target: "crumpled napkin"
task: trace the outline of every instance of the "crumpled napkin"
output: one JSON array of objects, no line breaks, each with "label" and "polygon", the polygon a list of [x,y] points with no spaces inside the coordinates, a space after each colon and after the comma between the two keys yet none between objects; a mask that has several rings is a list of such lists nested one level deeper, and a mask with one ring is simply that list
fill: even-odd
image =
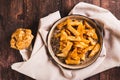
[{"label": "crumpled napkin", "polygon": [[[38,31],[36,39],[35,44],[32,51],[30,50],[24,50],[20,51],[21,54],[24,60],[24,62],[21,62],[15,63],[11,66],[13,70],[15,70],[26,75],[31,77],[37,80],[80,80],[84,79],[101,72],[114,67],[120,66],[120,55],[119,57],[120,48],[119,50],[120,44],[120,29],[119,27],[120,23],[118,19],[113,16],[111,12],[107,10],[94,5],[82,2],[80,2],[73,8],[69,14],[69,15],[74,14],[78,14],[83,15],[89,17],[98,21],[103,25],[105,30],[104,43],[102,51],[98,59],[91,65],[85,68],[78,70],[69,70],[65,69],[58,65],[54,64],[51,60],[48,55],[47,47],[47,43],[46,40],[48,32],[52,26],[54,22],[61,18],[59,12],[59,11],[52,13],[49,15],[45,17],[40,19]],[[31,54],[30,56],[26,56],[29,54]]]}]

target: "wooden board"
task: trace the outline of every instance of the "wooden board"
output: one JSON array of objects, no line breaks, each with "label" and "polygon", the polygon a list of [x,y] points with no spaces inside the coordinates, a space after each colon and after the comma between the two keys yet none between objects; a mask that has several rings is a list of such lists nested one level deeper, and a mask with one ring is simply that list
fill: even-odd
[{"label": "wooden board", "polygon": [[[109,10],[119,19],[120,19],[120,0],[0,0],[0,80],[33,80],[33,79],[17,72],[12,70],[10,66],[12,65],[10,64],[20,61],[22,61],[22,57],[21,56],[17,50],[11,49],[9,43],[11,34],[18,28],[21,27],[28,28],[32,29],[34,36],[36,36],[37,29],[39,21],[40,18],[45,16],[49,14],[58,10],[60,10],[62,17],[66,16],[69,12],[74,6],[76,4],[79,2],[85,2],[93,4],[100,6]],[[120,68],[114,68],[109,70],[108,70],[96,75],[91,77],[85,80],[119,80],[120,78]],[[34,44],[34,41],[33,42]]]}]

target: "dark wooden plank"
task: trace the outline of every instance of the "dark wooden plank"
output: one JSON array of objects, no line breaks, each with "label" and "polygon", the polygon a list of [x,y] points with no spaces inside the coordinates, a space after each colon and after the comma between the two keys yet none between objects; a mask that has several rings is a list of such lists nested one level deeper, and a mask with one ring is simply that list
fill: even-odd
[{"label": "dark wooden plank", "polygon": [[120,78],[120,68],[112,68],[114,69],[110,69],[101,73],[100,76],[100,80],[119,80]]},{"label": "dark wooden plank", "polygon": [[61,4],[59,9],[61,13],[61,15],[62,17],[67,16],[70,11],[74,6],[74,5],[78,3],[79,0],[61,0]]},{"label": "dark wooden plank", "polygon": [[60,0],[61,2],[60,1],[61,5],[59,9],[61,13],[61,15],[62,17],[67,16],[70,11],[77,3],[82,2],[92,3],[92,0]]},{"label": "dark wooden plank", "polygon": [[92,0],[92,4],[99,6],[100,6],[100,0]]},{"label": "dark wooden plank", "polygon": [[99,80],[100,78],[99,74],[98,74],[96,75],[95,75],[84,80]]},{"label": "dark wooden plank", "polygon": [[[33,79],[26,76],[15,71],[14,71],[10,68],[11,64],[15,62],[22,61],[22,60],[21,56],[17,50],[11,49],[9,43],[11,34],[18,28],[21,27],[33,29],[32,30],[35,37],[38,28],[39,20],[40,18],[45,16],[55,11],[60,10],[62,17],[66,16],[69,12],[74,6],[76,4],[81,1],[84,2],[91,3],[100,6],[109,10],[119,19],[120,19],[120,14],[119,16],[120,10],[120,0],[0,0],[0,80],[33,80]],[[114,68],[101,73],[91,77],[85,80],[119,80],[120,76],[120,68]],[[14,78],[13,76],[14,74]]]},{"label": "dark wooden plank", "polygon": [[116,9],[115,7],[116,11],[115,13],[117,18],[120,19],[120,0],[116,0]]},{"label": "dark wooden plank", "polygon": [[20,16],[23,17],[24,21],[23,25],[25,26],[23,27],[27,27],[32,29],[34,35],[36,35],[37,29],[38,29],[39,19],[42,17],[44,17],[51,13],[52,13],[58,10],[59,2],[59,0],[51,0],[53,1],[49,0],[24,0],[23,9],[23,14]]},{"label": "dark wooden plank", "polygon": [[47,16],[47,15],[56,11],[57,11],[60,5],[59,2],[59,0],[51,0],[53,1],[49,0],[41,0],[39,4],[40,6],[39,7],[39,11],[40,17],[42,17]]},{"label": "dark wooden plank", "polygon": [[[9,11],[10,7],[11,1],[0,0],[0,80],[6,80],[10,79],[15,80],[15,78],[11,76],[15,75],[13,76],[18,77],[19,73],[17,73],[13,71],[10,69],[10,65],[16,61],[21,61],[22,59],[20,55],[19,53],[18,55],[18,51],[14,50],[11,50],[9,44],[10,35],[12,31],[11,32],[12,25],[8,25],[10,24],[9,20],[13,19],[11,18],[12,19],[8,18],[11,16],[9,15],[10,9]],[[16,26],[17,24],[16,20],[14,23],[16,23]],[[15,28],[14,26],[13,29]],[[18,80],[17,78],[16,80]]]},{"label": "dark wooden plank", "polygon": [[117,5],[117,1],[113,0],[101,0],[101,7],[105,8],[106,9],[107,9],[112,12],[112,14],[116,16],[117,14],[116,13],[117,9],[116,11],[117,6],[115,5]]},{"label": "dark wooden plank", "polygon": [[[12,63],[22,61],[22,58],[18,51],[16,50],[11,49],[9,43],[11,34],[12,34],[14,30],[22,26],[23,26],[23,20],[19,19],[18,16],[23,13],[23,0],[0,0],[0,80],[24,80],[25,77],[27,77],[17,72],[12,70],[10,66],[11,66]],[[28,77],[29,79],[27,80],[30,80],[30,78]]]},{"label": "dark wooden plank", "polygon": [[110,9],[109,6],[109,0],[101,0],[101,7],[105,8],[109,10]]}]

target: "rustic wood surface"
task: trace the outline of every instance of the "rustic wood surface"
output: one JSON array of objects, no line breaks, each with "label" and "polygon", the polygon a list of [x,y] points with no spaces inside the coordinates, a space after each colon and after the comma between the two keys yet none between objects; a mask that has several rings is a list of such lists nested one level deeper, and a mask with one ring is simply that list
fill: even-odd
[{"label": "rustic wood surface", "polygon": [[[17,50],[11,49],[9,43],[11,34],[18,28],[21,27],[33,29],[32,30],[35,37],[38,25],[38,23],[40,18],[45,16],[55,11],[60,10],[62,17],[66,16],[69,12],[74,6],[76,4],[81,1],[93,4],[100,6],[109,10],[119,19],[120,19],[120,0],[0,0],[0,80],[33,80],[33,79],[17,72],[12,70],[10,66],[11,66],[12,63],[23,61],[21,56]],[[110,69],[108,70],[91,77],[85,80],[120,80],[120,66],[119,68],[115,67],[117,68]]]}]

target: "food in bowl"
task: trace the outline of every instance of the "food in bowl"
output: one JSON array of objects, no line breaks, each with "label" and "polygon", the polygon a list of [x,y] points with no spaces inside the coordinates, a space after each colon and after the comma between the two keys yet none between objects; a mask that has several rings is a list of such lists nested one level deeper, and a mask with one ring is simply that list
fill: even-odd
[{"label": "food in bowl", "polygon": [[[54,40],[59,40],[58,43],[59,44],[58,49],[59,52],[56,52],[53,47],[53,50],[57,53],[55,53],[58,58],[61,59],[62,57],[62,61],[66,64],[69,64],[76,65],[81,63],[81,61],[85,61],[86,59],[87,58],[94,57],[97,52],[98,52],[100,48],[100,44],[98,42],[98,37],[94,28],[90,25],[89,24],[87,21],[83,20],[72,19],[68,19],[64,21],[57,25],[58,32],[54,34],[53,39],[54,37]],[[52,44],[55,42],[53,40]]]},{"label": "food in bowl", "polygon": [[103,32],[103,28],[99,26],[98,25],[95,21],[91,19],[84,16],[76,15],[72,15],[62,18],[55,23],[51,29],[48,36],[48,49],[50,53],[50,55],[54,61],[63,67],[70,69],[77,69],[86,67],[95,62],[95,61],[99,56],[102,49],[103,43],[103,35],[102,37]]},{"label": "food in bowl", "polygon": [[31,43],[34,36],[32,34],[31,30],[29,29],[20,28],[18,29],[12,34],[10,43],[12,48],[19,50],[25,49],[29,47]]}]

